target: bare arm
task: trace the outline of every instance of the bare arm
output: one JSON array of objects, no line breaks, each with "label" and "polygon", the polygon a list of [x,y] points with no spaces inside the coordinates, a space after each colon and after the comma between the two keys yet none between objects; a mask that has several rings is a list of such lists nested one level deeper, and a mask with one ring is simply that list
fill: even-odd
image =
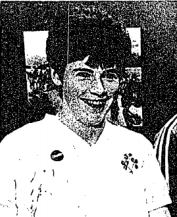
[{"label": "bare arm", "polygon": [[170,213],[167,207],[164,207],[157,209],[150,212],[149,213],[149,217],[171,217]]}]

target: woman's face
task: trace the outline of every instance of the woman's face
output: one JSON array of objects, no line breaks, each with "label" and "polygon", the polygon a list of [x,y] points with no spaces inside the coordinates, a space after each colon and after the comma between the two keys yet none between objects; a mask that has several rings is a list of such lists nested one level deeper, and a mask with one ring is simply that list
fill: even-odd
[{"label": "woman's face", "polygon": [[92,68],[87,65],[88,60],[90,56],[86,56],[82,61],[78,61],[68,64],[65,71],[64,75],[63,88],[63,98],[66,102],[68,107],[75,119],[83,123],[84,125],[95,126],[99,124],[106,119],[105,117],[110,108],[113,101],[113,96],[118,89],[119,85],[119,79],[117,71],[115,66],[111,68],[102,68],[99,66],[96,68]]}]

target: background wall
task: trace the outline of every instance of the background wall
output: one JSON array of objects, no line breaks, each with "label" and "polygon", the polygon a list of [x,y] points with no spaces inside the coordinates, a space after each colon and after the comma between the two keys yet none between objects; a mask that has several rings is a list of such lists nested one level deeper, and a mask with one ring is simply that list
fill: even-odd
[{"label": "background wall", "polygon": [[[70,10],[68,14],[79,13],[79,9],[92,7],[93,4],[106,9],[118,20],[123,20],[125,26],[130,27],[142,27],[142,63],[143,103],[143,118],[144,126],[139,131],[152,141],[155,134],[163,125],[164,123],[176,113],[177,109],[177,45],[176,41],[177,29],[177,2],[119,2],[83,3],[79,2],[77,3],[70,3]],[[0,139],[2,140],[4,136],[16,129],[32,121],[41,120],[44,116],[44,112],[40,109],[31,108],[27,102],[27,92],[25,72],[25,63],[24,50],[23,31],[30,31],[49,30],[55,16],[59,16],[62,10],[67,15],[69,3],[63,2],[56,2],[52,3],[45,2],[41,3],[33,2],[1,2],[1,16],[2,28],[1,51],[1,58],[2,62],[1,73],[1,124]]]}]

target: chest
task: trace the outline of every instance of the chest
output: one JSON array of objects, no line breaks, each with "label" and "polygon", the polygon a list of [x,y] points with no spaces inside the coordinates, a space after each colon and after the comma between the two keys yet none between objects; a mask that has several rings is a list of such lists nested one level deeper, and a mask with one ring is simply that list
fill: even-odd
[{"label": "chest", "polygon": [[[36,209],[36,216],[49,216],[46,212],[51,212],[53,217],[62,215],[67,217],[72,216],[74,212],[76,216],[91,216],[89,217],[98,216],[110,216],[110,211],[112,212],[111,216],[117,216],[119,215],[127,217],[128,210],[135,210],[135,199],[138,204],[142,204],[143,191],[139,177],[139,171],[135,169],[132,174],[128,168],[129,167],[124,168],[125,165],[121,164],[121,157],[114,153],[110,154],[109,151],[103,150],[102,152],[96,151],[94,153],[90,152],[86,154],[77,152],[76,154],[71,153],[66,155],[62,161],[56,162],[50,161],[43,165],[38,166],[30,180],[26,180],[24,186],[24,182],[19,184],[24,199],[25,197],[25,205],[28,210],[34,214]],[[131,167],[132,163],[127,166]],[[125,209],[127,205],[129,209]]]}]

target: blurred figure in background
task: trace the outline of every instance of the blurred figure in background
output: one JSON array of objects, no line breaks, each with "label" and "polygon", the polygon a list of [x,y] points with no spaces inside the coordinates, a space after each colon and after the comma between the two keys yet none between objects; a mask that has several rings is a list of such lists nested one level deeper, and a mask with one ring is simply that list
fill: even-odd
[{"label": "blurred figure in background", "polygon": [[169,206],[169,208],[173,217],[177,217],[177,114],[176,114],[166,123],[155,137],[155,142],[154,146],[156,151],[156,155],[160,165],[163,174],[166,180],[167,184],[169,188],[170,195],[173,203]]}]

